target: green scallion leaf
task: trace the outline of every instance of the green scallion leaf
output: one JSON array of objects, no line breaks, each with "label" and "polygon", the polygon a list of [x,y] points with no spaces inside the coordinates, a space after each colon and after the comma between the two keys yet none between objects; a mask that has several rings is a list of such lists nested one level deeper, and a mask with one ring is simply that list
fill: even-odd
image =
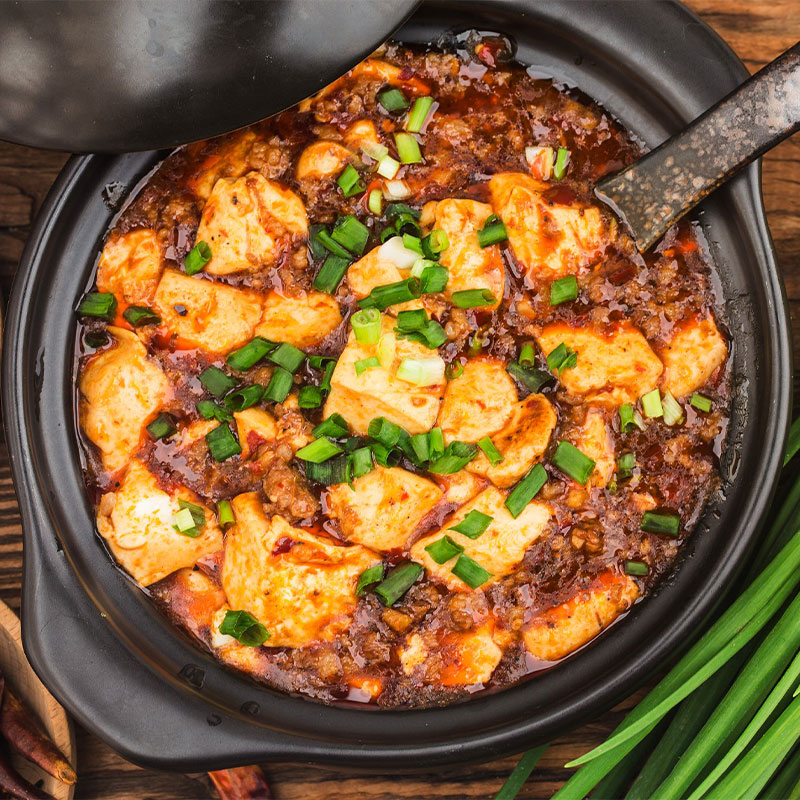
[{"label": "green scallion leaf", "polygon": [[414,135],[404,132],[396,132],[394,136],[396,148],[402,164],[408,164],[421,163],[423,159],[418,142]]},{"label": "green scallion leaf", "polygon": [[445,375],[448,380],[452,380],[456,379],[462,375],[464,371],[464,366],[458,361],[454,361],[447,364],[445,371]]},{"label": "green scallion leaf", "polygon": [[345,198],[357,195],[365,191],[365,185],[356,169],[349,163],[337,179],[337,183],[340,187]]},{"label": "green scallion leaf", "polygon": [[436,229],[423,238],[421,243],[424,256],[428,259],[434,260],[438,260],[440,254],[450,246],[447,234],[443,229]]},{"label": "green scallion leaf", "polygon": [[341,447],[331,440],[325,437],[320,437],[299,450],[295,454],[296,458],[305,461],[313,463],[322,463],[343,452]]},{"label": "green scallion leaf", "polygon": [[233,415],[228,409],[208,400],[202,400],[197,402],[196,407],[202,417],[209,420],[214,419],[221,422],[225,422],[233,420]]},{"label": "green scallion leaf", "polygon": [[426,546],[425,550],[437,564],[443,564],[464,551],[464,547],[458,544],[449,536],[446,535]]},{"label": "green scallion leaf", "polygon": [[366,245],[369,238],[369,229],[353,215],[346,215],[339,220],[334,227],[331,233],[332,239],[340,244],[348,251],[356,255],[361,255],[364,251]]},{"label": "green scallion leaf", "polygon": [[362,597],[366,595],[370,587],[379,582],[383,579],[384,572],[385,568],[383,563],[378,563],[364,570],[359,576],[355,592],[356,597]]},{"label": "green scallion leaf", "polygon": [[149,434],[154,440],[161,440],[167,438],[172,435],[177,431],[177,427],[172,417],[165,413],[161,413],[150,423],[145,427]]},{"label": "green scallion leaf", "polygon": [[493,575],[475,561],[466,555],[462,553],[451,570],[452,574],[456,576],[471,588],[476,589],[488,581]]},{"label": "green scallion leaf", "polygon": [[646,511],[643,516],[641,524],[641,529],[652,533],[668,535],[673,537],[679,535],[680,525],[680,519],[678,515],[670,513],[662,513],[650,511]]},{"label": "green scallion leaf", "polygon": [[296,372],[305,359],[305,353],[301,350],[288,343],[282,343],[267,356],[269,360],[291,373]]},{"label": "green scallion leaf", "polygon": [[626,433],[638,428],[644,431],[645,425],[640,413],[630,404],[624,404],[619,407],[620,428],[621,432]]},{"label": "green scallion leaf", "polygon": [[116,297],[110,293],[93,292],[87,294],[78,306],[77,313],[81,316],[95,317],[112,321],[116,318],[117,302]]},{"label": "green scallion leaf", "polygon": [[321,463],[307,462],[303,462],[303,465],[306,477],[310,480],[325,486],[337,485],[348,481],[348,469],[350,465],[350,459],[349,454],[343,454]]},{"label": "green scallion leaf", "polygon": [[127,320],[132,326],[137,327],[144,325],[157,324],[161,323],[161,317],[149,307],[132,305],[125,309],[123,313],[123,318]]},{"label": "green scallion leaf", "polygon": [[217,516],[220,527],[224,530],[235,524],[235,518],[231,503],[226,498],[217,502]]},{"label": "green scallion leaf", "polygon": [[390,112],[400,111],[408,108],[409,104],[405,96],[399,89],[393,88],[389,88],[377,94],[377,100],[384,109]]},{"label": "green scallion leaf", "polygon": [[445,449],[444,445],[442,428],[438,427],[435,427],[428,432],[429,457],[432,462],[443,454]]},{"label": "green scallion leaf", "polygon": [[359,376],[364,372],[370,369],[380,367],[380,361],[376,356],[372,356],[365,359],[357,360],[354,364],[356,375]]},{"label": "green scallion leaf", "polygon": [[504,224],[500,218],[495,215],[491,215],[486,221],[483,228],[477,232],[479,244],[483,248],[505,241],[507,238],[507,232]]},{"label": "green scallion leaf", "polygon": [[349,435],[349,427],[347,422],[339,413],[335,413],[324,420],[312,430],[312,436],[315,438],[326,436],[333,438],[341,438]]},{"label": "green scallion leaf", "polygon": [[353,258],[352,254],[343,247],[329,234],[324,227],[316,232],[315,237],[316,241],[332,254],[349,262]]},{"label": "green scallion leaf", "polygon": [[224,398],[224,406],[234,412],[240,412],[255,405],[260,401],[264,394],[264,387],[257,384],[242,387],[231,392]]},{"label": "green scallion leaf", "polygon": [[449,271],[444,267],[438,266],[429,266],[424,269],[419,277],[420,289],[421,294],[431,294],[441,292],[445,289],[449,280]]},{"label": "green scallion leaf", "polygon": [[223,423],[208,433],[205,438],[210,453],[213,459],[218,462],[222,462],[233,456],[241,453],[241,446],[227,424]]},{"label": "green scallion leaf", "polygon": [[394,447],[398,442],[403,431],[401,427],[383,417],[378,417],[371,420],[368,427],[368,435],[372,438],[389,448]]},{"label": "green scallion leaf", "polygon": [[492,305],[496,302],[496,298],[490,290],[486,289],[471,289],[469,290],[457,291],[452,294],[451,299],[455,306],[462,309],[474,308],[488,305]]},{"label": "green scallion leaf", "polygon": [[535,393],[548,384],[552,383],[555,379],[551,373],[540,369],[529,367],[524,367],[516,362],[510,362],[506,367],[507,372],[521,385],[531,393]]},{"label": "green scallion leaf", "polygon": [[262,337],[257,336],[245,345],[231,352],[226,358],[226,362],[229,367],[238,371],[245,371],[251,368],[269,353],[278,346],[274,343]]},{"label": "green scallion leaf", "polygon": [[503,457],[499,450],[496,447],[489,436],[484,436],[478,443],[479,448],[482,450],[490,462],[492,466],[496,466],[503,461]]},{"label": "green scallion leaf", "polygon": [[563,341],[547,356],[548,368],[554,373],[560,374],[565,370],[569,368],[574,368],[577,364],[577,353],[566,345]]},{"label": "green scallion leaf", "polygon": [[538,462],[528,472],[515,486],[506,498],[505,505],[513,518],[517,518],[546,483],[548,477],[546,469]]},{"label": "green scallion leaf", "polygon": [[350,320],[351,324],[356,340],[363,344],[375,344],[379,341],[381,333],[381,315],[377,308],[364,308],[353,314]]},{"label": "green scallion leaf", "polygon": [[525,342],[521,348],[517,361],[520,366],[527,368],[533,367],[535,363],[535,348],[532,342]]},{"label": "green scallion leaf", "polygon": [[370,447],[366,446],[355,449],[350,455],[353,478],[356,479],[370,472],[374,467],[372,452]]},{"label": "green scallion leaf", "polygon": [[617,460],[617,478],[622,479],[632,476],[636,463],[634,453],[626,453]]},{"label": "green scallion leaf", "polygon": [[248,612],[240,610],[228,610],[223,620],[219,626],[219,632],[224,635],[228,635],[234,638],[242,644],[249,647],[256,647],[261,645],[271,637],[265,626]]},{"label": "green scallion leaf", "polygon": [[414,278],[409,278],[395,283],[374,287],[368,296],[357,302],[360,308],[375,308],[382,311],[393,305],[410,301],[419,298],[421,294],[420,282]]},{"label": "green scallion leaf", "polygon": [[298,404],[300,408],[316,408],[322,405],[323,393],[319,386],[305,385],[300,388],[298,396]]},{"label": "green scallion leaf", "polygon": [[421,433],[411,436],[411,446],[415,454],[417,461],[421,464],[429,460],[430,459],[429,436],[427,433]]},{"label": "green scallion leaf", "polygon": [[330,294],[335,293],[349,266],[350,262],[350,258],[343,258],[331,253],[327,257],[314,280],[313,287],[318,291]]},{"label": "green scallion leaf", "polygon": [[570,156],[570,152],[567,148],[559,147],[557,153],[556,159],[553,168],[553,175],[556,180],[562,180],[565,176]]},{"label": "green scallion leaf", "polygon": [[570,275],[552,282],[550,292],[550,305],[555,306],[559,304],[577,299],[578,293],[578,286],[576,276]]},{"label": "green scallion leaf", "polygon": [[461,470],[471,461],[476,457],[479,448],[474,444],[456,441],[450,443],[444,450],[443,454],[429,463],[428,471],[434,474],[453,474]]},{"label": "green scallion leaf", "polygon": [[624,565],[624,570],[626,574],[636,576],[645,576],[649,574],[649,567],[646,563],[639,561],[635,561],[627,560]]},{"label": "green scallion leaf", "polygon": [[475,539],[482,535],[491,523],[494,518],[477,510],[473,509],[456,525],[448,528],[450,530],[454,530],[471,539]]},{"label": "green scallion leaf", "polygon": [[217,397],[221,397],[233,388],[237,386],[236,380],[229,376],[222,370],[215,366],[210,366],[199,374],[198,378],[202,385],[212,394]]},{"label": "green scallion leaf", "polygon": [[385,606],[392,606],[404,595],[424,572],[424,568],[420,565],[413,562],[408,562],[396,568],[379,584],[375,587],[374,592]]},{"label": "green scallion leaf", "polygon": [[198,241],[186,256],[184,260],[184,269],[186,274],[191,276],[201,271],[212,258],[212,253],[208,244],[204,241]]},{"label": "green scallion leaf", "polygon": [[188,508],[183,508],[173,516],[173,528],[179,533],[190,538],[196,538],[201,535],[201,531],[196,527],[192,513]]},{"label": "green scallion leaf", "polygon": [[292,373],[280,367],[276,367],[265,392],[263,396],[263,400],[277,403],[283,403],[288,396],[293,384],[293,378]]},{"label": "green scallion leaf", "polygon": [[584,487],[595,468],[596,463],[568,441],[560,441],[552,458],[553,465]]}]

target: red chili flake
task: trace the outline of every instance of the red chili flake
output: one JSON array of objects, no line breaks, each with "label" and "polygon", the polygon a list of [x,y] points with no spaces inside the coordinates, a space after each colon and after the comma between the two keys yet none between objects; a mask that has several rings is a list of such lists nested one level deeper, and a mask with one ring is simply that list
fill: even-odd
[{"label": "red chili flake", "polygon": [[289,552],[296,543],[297,541],[287,536],[283,536],[277,540],[272,551],[272,556],[277,556]]}]

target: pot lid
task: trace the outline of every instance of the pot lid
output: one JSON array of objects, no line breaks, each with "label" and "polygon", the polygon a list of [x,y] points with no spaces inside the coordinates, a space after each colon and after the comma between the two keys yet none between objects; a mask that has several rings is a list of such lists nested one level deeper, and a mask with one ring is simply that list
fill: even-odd
[{"label": "pot lid", "polygon": [[399,27],[421,0],[136,0],[73,0],[23,0],[0,4],[0,139],[33,146],[75,152],[117,152],[165,148],[218,135],[267,117],[307,97],[354,66]]}]

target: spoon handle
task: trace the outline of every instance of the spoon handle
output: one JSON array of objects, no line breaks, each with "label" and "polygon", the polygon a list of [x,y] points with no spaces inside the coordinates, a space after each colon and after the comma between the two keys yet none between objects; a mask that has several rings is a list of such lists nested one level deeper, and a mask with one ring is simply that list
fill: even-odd
[{"label": "spoon handle", "polygon": [[624,170],[599,182],[596,188],[598,198],[613,208],[630,227],[640,251],[644,252],[662,236],[673,222],[680,218],[736,172],[800,128],[800,41],[677,134]]}]

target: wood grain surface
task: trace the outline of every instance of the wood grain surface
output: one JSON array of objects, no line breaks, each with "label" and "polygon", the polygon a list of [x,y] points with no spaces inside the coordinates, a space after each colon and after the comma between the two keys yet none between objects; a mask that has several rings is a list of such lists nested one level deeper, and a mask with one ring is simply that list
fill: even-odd
[{"label": "wood grain surface", "polygon": [[[304,766],[264,764],[278,800],[368,800],[492,798],[515,763],[515,758],[404,777],[388,774],[367,777]],[[66,158],[64,154],[39,151],[0,142],[0,288],[6,299],[33,218]],[[689,0],[688,5],[718,32],[740,56],[752,73],[800,39],[800,0]],[[75,797],[81,800],[119,800],[138,797],[160,800],[215,797],[208,777],[175,775],[146,771],[131,765],[90,734],[77,728],[79,782]],[[770,225],[785,283],[794,328],[795,354],[800,353],[800,134],[771,151],[764,159],[763,191]],[[568,774],[561,765],[602,740],[634,703],[640,693],[597,720],[565,735],[553,744],[518,798],[549,798]],[[6,449],[0,445],[0,597],[14,609],[19,609],[22,551],[20,520],[12,487]],[[795,360],[795,390],[800,376]]]}]

